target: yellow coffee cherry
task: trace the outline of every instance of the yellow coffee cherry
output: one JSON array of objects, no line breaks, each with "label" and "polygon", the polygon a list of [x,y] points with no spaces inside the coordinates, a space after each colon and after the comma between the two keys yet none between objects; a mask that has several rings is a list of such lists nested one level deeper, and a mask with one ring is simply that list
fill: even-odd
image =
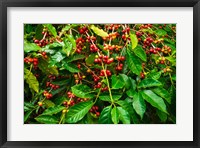
[{"label": "yellow coffee cherry", "polygon": [[65,113],[69,111],[65,109],[61,111],[63,112],[61,113]]}]

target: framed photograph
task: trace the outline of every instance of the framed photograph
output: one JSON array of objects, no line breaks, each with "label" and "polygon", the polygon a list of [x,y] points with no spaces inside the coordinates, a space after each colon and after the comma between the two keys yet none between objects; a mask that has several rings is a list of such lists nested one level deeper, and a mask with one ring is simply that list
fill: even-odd
[{"label": "framed photograph", "polygon": [[193,1],[188,0],[176,1],[164,0],[160,1],[154,0],[147,1],[143,0],[108,1],[76,0],[72,1],[68,0],[51,1],[45,0],[40,1],[34,0],[27,1],[19,0],[7,0],[0,3],[1,21],[0,52],[1,66],[0,109],[1,147],[41,147],[45,146],[58,147],[168,147],[199,147],[199,95],[198,91],[199,85],[199,37],[200,23],[199,0]]}]

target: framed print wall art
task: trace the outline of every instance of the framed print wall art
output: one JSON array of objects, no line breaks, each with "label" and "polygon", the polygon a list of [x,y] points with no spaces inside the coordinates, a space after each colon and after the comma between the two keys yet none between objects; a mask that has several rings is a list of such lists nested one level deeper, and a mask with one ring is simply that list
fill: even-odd
[{"label": "framed print wall art", "polygon": [[184,0],[180,1],[162,1],[152,0],[148,2],[144,0],[140,1],[81,1],[77,0],[73,1],[53,1],[44,0],[16,1],[1,1],[1,51],[1,93],[1,117],[1,147],[41,147],[45,146],[58,147],[174,147],[199,147],[199,59],[199,1]]}]

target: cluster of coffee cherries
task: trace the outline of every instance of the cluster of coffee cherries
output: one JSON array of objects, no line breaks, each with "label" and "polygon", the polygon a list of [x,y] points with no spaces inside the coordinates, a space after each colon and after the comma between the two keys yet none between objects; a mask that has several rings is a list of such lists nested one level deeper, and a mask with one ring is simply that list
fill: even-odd
[{"label": "cluster of coffee cherries", "polygon": [[129,34],[130,30],[130,28],[129,27],[125,28],[123,31],[122,29],[122,33],[126,33]]},{"label": "cluster of coffee cherries", "polygon": [[51,93],[46,90],[43,92],[43,94],[46,98],[47,99],[51,99],[53,96]]},{"label": "cluster of coffee cherries", "polygon": [[32,63],[34,66],[34,68],[37,68],[39,61],[38,63],[38,58],[25,57],[24,60],[25,63],[30,64]]},{"label": "cluster of coffee cherries", "polygon": [[93,78],[94,82],[98,82],[100,79],[101,78],[95,75],[93,75]]},{"label": "cluster of coffee cherries", "polygon": [[85,40],[81,37],[79,38],[77,38],[76,41],[76,51],[77,53],[81,53],[81,52],[84,47]]},{"label": "cluster of coffee cherries", "polygon": [[84,75],[80,76],[82,75],[74,74],[75,82],[76,84],[80,83],[78,82],[81,81],[81,80],[86,78],[86,76]]},{"label": "cluster of coffee cherries", "polygon": [[97,117],[100,116],[99,107],[97,106],[93,106],[90,110],[90,112],[96,115]]},{"label": "cluster of coffee cherries", "polygon": [[169,46],[165,45],[164,45],[161,51],[166,54],[170,53],[171,52],[171,48]]},{"label": "cluster of coffee cherries", "polygon": [[94,42],[96,41],[96,37],[94,36],[87,36],[86,39],[86,41],[90,43],[91,41]]},{"label": "cluster of coffee cherries", "polygon": [[116,45],[112,45],[104,44],[104,48],[102,49],[112,51],[115,49],[117,51],[119,51],[122,47],[123,46]]},{"label": "cluster of coffee cherries", "polygon": [[67,94],[68,98],[75,98],[76,97],[72,92],[68,91]]},{"label": "cluster of coffee cherries", "polygon": [[152,24],[145,24],[147,25],[143,24],[138,28],[141,29],[145,29],[153,27],[152,26]]},{"label": "cluster of coffee cherries", "polygon": [[[101,88],[102,93],[103,92],[106,91],[108,91],[108,87],[106,86],[105,85],[105,84],[99,81],[100,79],[100,77],[95,75],[93,75],[93,79],[95,83],[94,88]],[[102,69],[100,72],[100,76],[105,76],[104,73],[104,72]],[[109,70],[105,70],[108,72],[106,73],[108,77],[108,74],[110,77],[111,73]]]},{"label": "cluster of coffee cherries", "polygon": [[145,40],[144,38],[143,44],[143,48],[146,48],[146,46],[150,46],[153,41],[154,41],[153,38],[149,37],[148,36]]},{"label": "cluster of coffee cherries", "polygon": [[67,101],[67,100],[63,102],[63,105],[67,107],[72,106],[78,103],[87,101],[90,99],[86,98],[74,98],[72,99],[71,97],[71,99]]},{"label": "cluster of coffee cherries", "polygon": [[169,73],[173,71],[173,70],[168,67],[164,68],[163,71],[164,73],[169,72]]},{"label": "cluster of coffee cherries", "polygon": [[99,50],[97,46],[95,44],[91,44],[90,47],[90,51],[93,52],[97,52]]},{"label": "cluster of coffee cherries", "polygon": [[56,76],[54,75],[48,75],[48,78],[52,80],[55,80],[56,78]]},{"label": "cluster of coffee cherries", "polygon": [[111,40],[109,39],[113,40],[118,37],[120,36],[118,32],[112,32],[114,33],[109,33],[108,36],[104,37],[101,38],[105,41]]},{"label": "cluster of coffee cherries", "polygon": [[106,87],[101,88],[101,92],[109,91],[108,90],[108,86],[104,86]]},{"label": "cluster of coffee cherries", "polygon": [[123,68],[123,63],[119,63],[122,62],[126,59],[125,58],[124,56],[117,56],[116,58],[118,61],[119,62],[115,69],[118,71],[121,71]]},{"label": "cluster of coffee cherries", "polygon": [[141,37],[143,34],[143,32],[137,31],[136,34],[137,37]]},{"label": "cluster of coffee cherries", "polygon": [[84,26],[82,27],[81,27],[78,29],[80,34],[83,34],[87,32],[88,30],[89,29],[85,26]]},{"label": "cluster of coffee cherries", "polygon": [[70,100],[68,101],[64,101],[63,104],[64,106],[69,107],[67,106],[72,106],[76,104],[74,100]]},{"label": "cluster of coffee cherries", "polygon": [[53,84],[50,82],[46,82],[46,87],[50,87],[55,90],[59,88],[61,87],[58,85]]},{"label": "cluster of coffee cherries", "polygon": [[80,102],[88,101],[90,99],[86,98],[77,98],[72,92],[68,91],[67,94],[68,98],[69,98],[71,99],[67,101],[67,100],[63,102],[63,105],[67,107],[72,106]]},{"label": "cluster of coffee cherries", "polygon": [[97,88],[101,88],[102,84],[103,83],[99,82],[93,87]]},{"label": "cluster of coffee cherries", "polygon": [[[47,28],[44,28],[42,34],[43,34],[43,38],[40,40],[33,38],[34,43],[41,47],[44,47],[45,46],[49,43],[49,39],[47,38],[49,35]],[[52,42],[52,41],[51,40],[51,42]]]},{"label": "cluster of coffee cherries", "polygon": [[46,53],[47,52],[42,51],[44,52],[41,52],[41,54],[46,60],[48,57]]},{"label": "cluster of coffee cherries", "polygon": [[119,24],[108,24],[110,25],[105,25],[105,28],[109,30],[113,30],[114,28],[114,30],[118,30],[121,25]]},{"label": "cluster of coffee cherries", "polygon": [[48,43],[48,39],[43,39],[39,40],[35,39],[34,42],[35,43],[39,46],[42,47],[46,46],[49,42]]},{"label": "cluster of coffee cherries", "polygon": [[122,37],[122,38],[124,41],[129,40],[130,40],[130,38],[128,34],[129,34],[130,30],[130,28],[128,26],[126,29],[122,30],[122,34],[123,32]]},{"label": "cluster of coffee cherries", "polygon": [[165,57],[163,56],[161,57],[159,57],[156,61],[156,63],[165,64]]},{"label": "cluster of coffee cherries", "polygon": [[112,58],[107,57],[109,56],[102,55],[98,55],[100,56],[96,55],[94,61],[95,63],[100,64],[103,62],[105,64],[110,64],[115,60]]},{"label": "cluster of coffee cherries", "polygon": [[157,52],[161,51],[161,48],[157,47],[154,48],[152,47],[151,46],[149,50],[146,50],[146,54],[152,53],[153,54],[157,54]]},{"label": "cluster of coffee cherries", "polygon": [[111,76],[112,75],[111,71],[107,69],[108,70],[101,70],[100,72],[100,76],[105,76],[106,73],[107,76]]},{"label": "cluster of coffee cherries", "polygon": [[164,41],[164,39],[162,38],[158,39],[155,39],[154,42],[156,44],[158,44]]}]

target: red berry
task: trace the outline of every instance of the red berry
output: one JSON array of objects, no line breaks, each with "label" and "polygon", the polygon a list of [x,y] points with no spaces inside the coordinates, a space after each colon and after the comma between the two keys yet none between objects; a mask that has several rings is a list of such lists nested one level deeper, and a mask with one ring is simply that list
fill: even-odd
[{"label": "red berry", "polygon": [[39,40],[36,39],[35,41],[34,39],[34,43],[39,43]]},{"label": "red berry", "polygon": [[124,61],[125,59],[125,57],[123,56],[121,56],[121,60]]},{"label": "red berry", "polygon": [[145,77],[144,73],[140,73],[140,76],[143,80]]},{"label": "red berry", "polygon": [[27,60],[31,63],[34,61],[32,60],[34,59],[30,58]]},{"label": "red berry", "polygon": [[38,59],[37,58],[33,58],[33,62],[38,62]]}]

